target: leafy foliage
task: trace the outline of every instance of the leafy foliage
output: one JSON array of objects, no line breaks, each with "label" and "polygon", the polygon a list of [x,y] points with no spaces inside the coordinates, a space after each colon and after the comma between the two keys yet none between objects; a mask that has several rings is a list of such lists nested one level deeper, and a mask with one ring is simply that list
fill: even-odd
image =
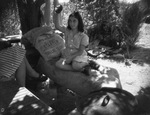
[{"label": "leafy foliage", "polygon": [[140,11],[140,3],[138,3],[140,2],[136,3],[126,6],[126,7],[122,15],[122,30],[124,35],[125,41],[128,46],[134,46],[134,45],[138,39],[139,31],[138,31],[140,27],[141,22],[142,24],[143,13],[141,9]]},{"label": "leafy foliage", "polygon": [[10,2],[8,2],[6,1],[4,5],[3,3],[3,7],[1,6],[0,21],[0,34],[1,32],[0,36],[11,35],[19,34],[20,26],[19,17],[17,9],[17,5],[16,5],[14,0]]},{"label": "leafy foliage", "polygon": [[[132,4],[128,4],[124,2],[120,3],[119,0],[70,0],[70,2],[68,3],[64,3],[63,6],[64,10],[62,12],[62,22],[64,25],[68,25],[67,24],[68,17],[71,12],[75,10],[79,10],[83,18],[84,23],[85,25],[86,31],[90,38],[90,41],[99,40],[100,44],[109,46],[115,48],[125,47],[129,47],[134,46],[136,42],[138,39],[138,31],[141,23],[142,23],[144,15],[148,15],[149,13],[149,2],[148,0],[142,0],[139,2]],[[4,6],[8,7],[7,9],[3,9],[3,13],[1,15],[0,13],[1,18],[0,23],[0,30],[2,33],[6,33],[9,35],[18,33],[18,31],[20,28],[20,24],[19,20],[18,13],[15,3],[15,0],[12,1],[14,2],[8,2],[11,3]]]},{"label": "leafy foliage", "polygon": [[[145,4],[143,4],[143,9],[142,7],[141,2],[134,3],[132,4],[126,3],[124,2],[120,3],[119,0],[71,0],[72,3],[74,3],[74,7],[75,7],[73,10],[78,10],[80,11],[84,21],[85,25],[86,29],[87,27],[87,32],[90,38],[90,41],[93,41],[97,39],[100,41],[100,44],[109,46],[114,48],[127,47],[131,47],[135,46],[136,41],[138,40],[138,36],[139,32],[138,31],[141,23],[144,16],[145,9],[143,10],[144,6],[145,7],[146,2],[145,1],[147,0],[143,0]],[[73,11],[69,9],[68,9],[68,11]],[[64,17],[66,17],[66,14],[64,14]],[[72,8],[74,8],[73,7],[69,7]]]},{"label": "leafy foliage", "polygon": [[[119,13],[119,4],[117,0],[97,0],[93,1],[87,1],[87,3],[89,3],[86,7],[86,8],[93,18],[93,28],[99,28],[98,29],[98,31],[95,31],[95,29],[91,32],[95,35],[94,38],[94,39],[98,39],[100,40],[100,44],[103,45],[114,47],[114,48],[119,46],[116,45],[120,45],[120,39],[119,41],[118,37],[114,36],[114,32],[116,35],[119,31],[116,28],[120,27],[121,25],[121,19]],[[91,28],[87,31],[90,33],[91,29]],[[118,31],[116,34],[115,28]],[[92,36],[89,37],[92,39]],[[88,34],[90,35],[92,34]]]}]

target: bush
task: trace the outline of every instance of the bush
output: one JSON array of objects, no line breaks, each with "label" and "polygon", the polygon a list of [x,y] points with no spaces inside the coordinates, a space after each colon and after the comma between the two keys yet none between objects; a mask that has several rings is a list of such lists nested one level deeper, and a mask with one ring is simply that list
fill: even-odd
[{"label": "bush", "polygon": [[[103,1],[104,2],[104,6],[99,6],[102,10],[102,8],[106,8],[106,11],[98,12],[99,11],[95,12],[98,13],[101,18],[100,22],[98,19],[98,18],[95,17],[97,24],[94,24],[94,27],[88,29],[88,35],[89,35],[91,40],[89,41],[92,41],[98,38],[103,45],[107,45],[111,47],[118,48],[130,48],[134,47],[136,42],[137,42],[138,38],[140,25],[141,25],[144,14],[143,10],[141,10],[141,2],[137,2],[133,4],[121,3],[120,3],[116,0],[110,1],[108,6],[108,4],[102,0],[101,1],[101,2]],[[104,30],[106,31],[112,31],[107,33],[107,36],[105,36],[105,31],[104,33],[102,27],[104,24],[108,26],[108,30]],[[90,6],[89,4],[88,8],[88,10]],[[94,13],[92,10],[91,13]],[[104,43],[105,40],[107,43]],[[94,5],[97,4],[96,2]],[[110,44],[107,44],[108,42]],[[109,30],[110,29],[112,30]]]},{"label": "bush", "polygon": [[131,4],[128,5],[125,9],[122,14],[122,31],[124,36],[124,40],[126,44],[126,46],[127,44],[129,48],[130,46],[130,48],[135,46],[136,41],[137,42],[139,34],[139,29],[142,22],[143,14],[143,13],[140,9],[140,4],[138,1],[137,3]]}]

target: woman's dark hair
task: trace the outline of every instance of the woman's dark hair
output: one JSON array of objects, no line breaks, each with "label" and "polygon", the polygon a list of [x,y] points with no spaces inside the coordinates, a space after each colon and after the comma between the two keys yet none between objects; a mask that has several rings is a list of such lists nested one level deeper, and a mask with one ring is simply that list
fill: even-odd
[{"label": "woman's dark hair", "polygon": [[70,14],[68,20],[68,26],[67,27],[70,31],[71,29],[71,28],[69,24],[69,21],[70,17],[75,17],[78,21],[78,31],[80,32],[84,32],[84,26],[82,18],[79,12],[78,11],[74,11],[74,12]]}]

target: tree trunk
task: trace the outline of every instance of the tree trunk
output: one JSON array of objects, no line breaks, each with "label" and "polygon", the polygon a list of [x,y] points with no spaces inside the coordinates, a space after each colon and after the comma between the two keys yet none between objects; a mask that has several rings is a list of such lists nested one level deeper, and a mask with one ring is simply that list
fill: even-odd
[{"label": "tree trunk", "polygon": [[[18,7],[20,19],[21,26],[21,30],[23,35],[30,30],[37,27],[40,27],[41,23],[42,13],[41,15],[40,7],[44,2],[44,0],[17,0]],[[39,59],[40,55],[38,51],[27,41],[23,41],[22,39],[22,43],[25,44],[24,42],[28,42],[28,46],[27,47],[25,46],[26,48],[26,52],[27,50],[26,56],[30,64],[33,68],[35,67]]]},{"label": "tree trunk", "polygon": [[21,29],[23,34],[24,34],[28,31],[36,27],[40,27],[41,20],[41,16],[40,7],[44,2],[44,0],[17,0],[18,7],[19,11],[20,20],[21,24]]}]

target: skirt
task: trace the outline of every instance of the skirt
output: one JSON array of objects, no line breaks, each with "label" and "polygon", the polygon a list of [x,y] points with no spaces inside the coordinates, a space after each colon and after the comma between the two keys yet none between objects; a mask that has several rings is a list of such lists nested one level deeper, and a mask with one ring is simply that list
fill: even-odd
[{"label": "skirt", "polygon": [[23,60],[25,56],[26,51],[20,46],[19,45],[15,45],[15,46],[10,47],[0,51],[0,78],[5,77],[9,78],[14,74],[15,74],[16,71],[20,65]]}]

